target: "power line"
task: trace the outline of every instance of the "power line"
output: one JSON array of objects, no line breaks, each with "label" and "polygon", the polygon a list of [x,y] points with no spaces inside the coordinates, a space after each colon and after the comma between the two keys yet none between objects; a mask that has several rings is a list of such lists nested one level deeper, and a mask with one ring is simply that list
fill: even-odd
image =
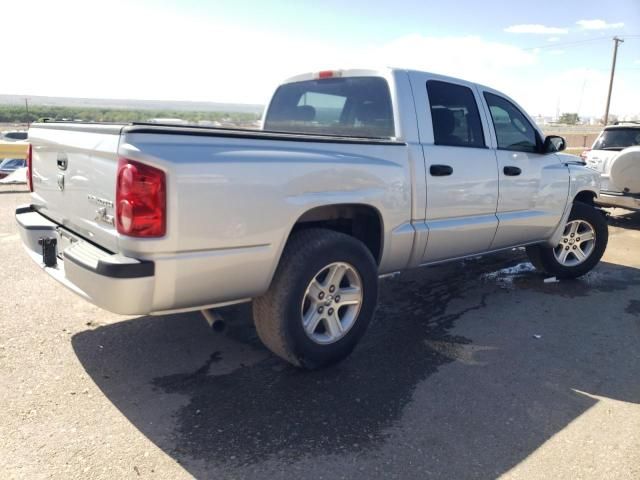
[{"label": "power line", "polygon": [[[606,40],[608,41],[612,38],[609,36],[602,36],[588,39],[565,42],[555,42],[548,44],[538,46],[534,47],[530,47],[522,48],[522,50],[526,51],[544,49],[561,47],[575,45],[579,45],[593,42]],[[633,34],[631,35],[621,35],[617,37],[624,40],[628,38],[640,38],[640,35]]]}]

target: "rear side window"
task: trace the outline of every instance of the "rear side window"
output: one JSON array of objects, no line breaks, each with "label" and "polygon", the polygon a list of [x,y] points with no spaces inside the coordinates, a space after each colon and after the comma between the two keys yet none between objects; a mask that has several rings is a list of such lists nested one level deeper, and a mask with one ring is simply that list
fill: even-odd
[{"label": "rear side window", "polygon": [[640,128],[611,128],[603,131],[594,144],[592,149],[601,150],[621,150],[628,147],[640,145]]},{"label": "rear side window", "polygon": [[499,96],[486,92],[484,94],[490,111],[496,134],[498,149],[518,151],[535,153],[538,152],[538,137],[536,132],[531,124],[520,110],[510,102]]},{"label": "rear side window", "polygon": [[427,82],[427,87],[434,133],[434,144],[439,145],[470,147],[485,147],[483,131],[477,104],[471,89],[467,87],[440,81],[431,80]]},{"label": "rear side window", "polygon": [[275,93],[265,118],[264,129],[270,131],[378,138],[382,137],[386,138],[395,136],[392,106],[388,83],[381,77],[345,77],[323,79],[291,83],[280,86]]}]

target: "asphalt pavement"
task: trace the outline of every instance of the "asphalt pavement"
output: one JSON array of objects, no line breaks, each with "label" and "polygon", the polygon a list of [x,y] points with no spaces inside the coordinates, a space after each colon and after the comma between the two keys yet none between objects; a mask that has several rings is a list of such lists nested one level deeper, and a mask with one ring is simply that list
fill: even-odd
[{"label": "asphalt pavement", "polygon": [[601,479],[640,478],[640,215],[616,210],[610,218],[610,243],[602,263],[583,279],[548,283],[527,261],[522,250],[411,271],[381,281],[379,310],[364,340],[348,360],[330,369],[304,373],[275,358],[258,342],[247,305],[225,308],[228,329],[222,334],[213,332],[199,313],[160,316],[127,317],[108,313],[85,302],[44,274],[23,252],[13,218],[14,207],[29,200],[23,187],[0,187],[0,259],[2,270],[0,318],[0,479],[216,478],[321,479],[506,478],[515,479],[570,478]]}]

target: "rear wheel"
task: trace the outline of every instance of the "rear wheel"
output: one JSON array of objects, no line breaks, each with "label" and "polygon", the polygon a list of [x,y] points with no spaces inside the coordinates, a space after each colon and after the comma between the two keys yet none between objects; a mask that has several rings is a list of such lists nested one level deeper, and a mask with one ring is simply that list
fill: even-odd
[{"label": "rear wheel", "polygon": [[295,233],[288,242],[270,288],[266,294],[254,300],[253,307],[254,320],[258,334],[264,344],[276,354],[294,365],[311,369],[328,365],[339,361],[348,356],[364,333],[373,315],[377,300],[377,266],[370,252],[363,243],[345,234],[323,229],[309,229]]},{"label": "rear wheel", "polygon": [[539,245],[527,247],[528,256],[535,267],[560,278],[575,278],[585,274],[595,267],[604,253],[608,242],[608,228],[605,217],[595,208],[583,203],[575,203],[558,244],[552,247]]}]

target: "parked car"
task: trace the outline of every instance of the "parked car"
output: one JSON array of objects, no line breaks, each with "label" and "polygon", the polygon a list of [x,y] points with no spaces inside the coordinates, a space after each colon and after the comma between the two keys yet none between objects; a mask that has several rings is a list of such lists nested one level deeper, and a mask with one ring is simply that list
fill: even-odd
[{"label": "parked car", "polygon": [[592,203],[599,190],[599,175],[570,155],[559,153],[566,146],[562,137],[544,135],[516,102],[496,90],[458,79],[417,71],[386,69],[329,71],[292,77],[277,89],[263,115],[263,131],[148,124],[109,125],[47,122],[32,125],[28,135],[33,147],[28,176],[33,193],[31,203],[15,211],[22,239],[31,257],[58,281],[94,304],[121,314],[155,314],[199,310],[251,300],[257,333],[268,348],[294,365],[312,369],[341,360],[352,351],[375,313],[379,275],[525,245],[534,265],[553,276],[578,277],[597,265],[609,240],[606,220]]},{"label": "parked car", "polygon": [[28,131],[6,131],[4,132],[0,132],[0,140],[12,142],[17,141],[23,141],[27,140],[28,136]]},{"label": "parked car", "polygon": [[610,207],[620,207],[635,210],[640,210],[640,122],[618,122],[614,125],[605,127],[590,149],[582,153],[582,157],[588,166],[599,172],[601,176],[601,191],[596,201],[600,205]]},{"label": "parked car", "polygon": [[0,162],[0,179],[7,177],[7,176],[20,168],[26,167],[26,160],[17,158],[6,158]]}]

